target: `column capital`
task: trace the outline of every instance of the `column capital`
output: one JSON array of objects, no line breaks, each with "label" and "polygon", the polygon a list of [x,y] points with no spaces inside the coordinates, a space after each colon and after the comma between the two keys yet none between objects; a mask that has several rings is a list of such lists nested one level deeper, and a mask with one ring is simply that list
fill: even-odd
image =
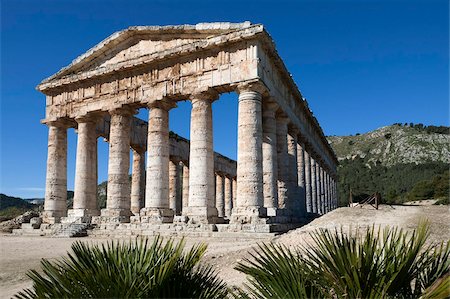
[{"label": "column capital", "polygon": [[136,109],[131,108],[131,107],[126,106],[122,106],[124,107],[114,108],[108,111],[110,115],[118,115],[131,116],[135,114],[136,114]]},{"label": "column capital", "polygon": [[79,116],[76,117],[75,120],[77,123],[88,123],[86,122],[96,123],[100,118],[101,117],[97,114],[92,114],[90,113],[85,115]]},{"label": "column capital", "polygon": [[258,81],[256,82],[246,82],[238,84],[236,90],[239,95],[244,94],[242,93],[252,92],[257,93],[261,95],[266,94],[268,93],[268,89],[262,82]]},{"label": "column capital", "polygon": [[169,160],[174,163],[175,163],[175,164],[180,162],[181,160],[182,159],[178,156],[171,156],[173,155],[169,156]]},{"label": "column capital", "polygon": [[59,119],[51,120],[45,120],[41,122],[49,127],[51,126],[66,129],[72,127],[76,127],[76,121],[72,119],[68,118],[57,118]]},{"label": "column capital", "polygon": [[152,102],[148,103],[147,107],[150,109],[155,108],[163,109],[164,110],[168,111],[173,108],[176,108],[177,106],[175,101],[174,101],[166,99],[162,100],[156,100]]},{"label": "column capital", "polygon": [[276,119],[277,123],[282,123],[287,125],[290,121],[290,118],[281,111],[278,111],[276,115]]},{"label": "column capital", "polygon": [[275,117],[275,115],[279,107],[279,105],[275,102],[273,98],[269,97],[268,98],[264,98],[262,103],[263,107],[263,116],[266,117]]},{"label": "column capital", "polygon": [[200,100],[201,101],[208,100],[212,102],[218,99],[219,97],[219,93],[214,89],[211,88],[207,90],[202,92],[194,93],[189,96],[189,100],[193,103]]}]

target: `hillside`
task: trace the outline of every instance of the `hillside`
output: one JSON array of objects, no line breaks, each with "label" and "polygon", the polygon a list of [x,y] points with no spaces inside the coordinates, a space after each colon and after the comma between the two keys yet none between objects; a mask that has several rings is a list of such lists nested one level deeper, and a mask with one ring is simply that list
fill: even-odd
[{"label": "hillside", "polygon": [[405,164],[409,163],[422,164],[428,162],[437,162],[450,163],[450,135],[431,132],[421,127],[406,126],[395,124],[396,125],[386,126],[364,134],[357,134],[354,136],[332,136],[328,137],[329,141],[336,153],[340,161],[348,159],[363,158],[370,164],[381,164],[388,167],[398,164]]},{"label": "hillside", "polygon": [[340,162],[338,170],[339,178],[339,195],[341,205],[346,205],[349,200],[351,188],[354,201],[358,201],[375,192],[380,192],[385,203],[401,203],[406,201],[433,198],[448,198],[448,172],[450,161],[450,141],[449,128],[432,126],[426,127],[422,125],[394,124],[363,134],[357,134],[353,136],[329,136],[328,140],[334,149]]},{"label": "hillside", "polygon": [[37,208],[37,206],[21,198],[8,196],[4,194],[0,194],[0,222],[8,220],[13,218],[29,210]]}]

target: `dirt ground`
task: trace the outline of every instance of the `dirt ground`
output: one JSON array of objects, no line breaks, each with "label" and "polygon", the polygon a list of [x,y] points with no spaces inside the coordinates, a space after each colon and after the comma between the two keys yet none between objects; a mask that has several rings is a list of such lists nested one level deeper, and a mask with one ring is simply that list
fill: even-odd
[{"label": "dirt ground", "polygon": [[[242,261],[245,257],[249,257],[249,253],[258,242],[271,241],[282,243],[290,247],[294,247],[311,243],[310,232],[319,228],[342,228],[346,230],[350,227],[366,227],[373,224],[383,226],[398,226],[410,230],[414,228],[421,219],[428,219],[431,225],[430,241],[450,241],[450,213],[448,206],[417,205],[418,206],[380,206],[379,211],[372,208],[339,208],[315,220],[303,227],[280,236],[264,240],[258,239],[239,239],[214,237],[202,239],[194,238],[186,238],[187,247],[203,240],[209,246],[204,260],[216,267],[220,277],[230,285],[242,285],[245,281],[245,276],[233,269],[237,262]],[[35,269],[39,267],[39,263],[42,258],[53,259],[63,256],[70,248],[71,244],[77,240],[81,240],[85,242],[106,242],[106,239],[94,238],[63,238],[29,237],[6,235],[0,235],[0,298],[9,298],[24,288],[31,287],[31,283],[25,273],[30,269]]]}]

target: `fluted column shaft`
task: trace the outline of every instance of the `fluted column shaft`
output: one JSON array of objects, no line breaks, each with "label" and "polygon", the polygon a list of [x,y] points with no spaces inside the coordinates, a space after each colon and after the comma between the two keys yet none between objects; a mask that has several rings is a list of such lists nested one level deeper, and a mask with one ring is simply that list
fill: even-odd
[{"label": "fluted column shaft", "polygon": [[303,217],[307,216],[306,215],[306,198],[305,165],[305,161],[304,144],[300,142],[297,145],[297,163],[298,177],[299,197],[299,201],[300,215]]},{"label": "fluted column shaft", "polygon": [[216,190],[215,194],[216,206],[218,213],[218,217],[224,217],[225,213],[225,209],[224,184],[224,177],[220,174],[216,174]]},{"label": "fluted column shaft", "polygon": [[224,203],[225,201],[224,213],[225,217],[229,218],[231,217],[232,209],[232,202],[233,194],[232,196],[233,191],[232,184],[232,179],[228,178],[230,177],[225,176],[224,187]]},{"label": "fluted column shaft", "polygon": [[332,196],[331,181],[331,177],[329,173],[327,173],[327,179],[328,201],[328,212],[332,210]]},{"label": "fluted column shaft", "polygon": [[187,164],[183,160],[182,168],[183,166],[183,170],[182,193],[182,211],[183,213],[188,206],[189,198],[189,168]]},{"label": "fluted column shaft", "polygon": [[305,185],[306,205],[306,210],[309,214],[313,212],[312,205],[312,189],[311,168],[312,170],[311,163],[311,158],[308,152],[304,150],[305,162],[305,168],[304,166],[305,172]]},{"label": "fluted column shaft", "polygon": [[258,221],[258,217],[267,215],[264,208],[263,189],[262,143],[262,112],[261,103],[262,97],[261,93],[251,88],[240,88],[239,93],[238,120],[238,150],[237,173],[237,198],[236,202],[237,206],[233,208],[233,217],[232,222],[243,223],[251,223]]},{"label": "fluted column shaft", "polygon": [[320,172],[319,180],[321,181],[319,183],[320,187],[320,205],[321,209],[320,210],[321,214],[325,214],[325,185],[324,170],[322,166],[319,166]]},{"label": "fluted column shaft", "polygon": [[47,124],[49,128],[48,143],[47,169],[46,172],[46,183],[44,207],[43,220],[46,223],[52,223],[59,222],[60,218],[66,215],[67,211],[67,126],[61,123],[56,122],[52,122]]},{"label": "fluted column shaft", "polygon": [[332,211],[334,209],[333,194],[332,180],[333,180],[331,175],[329,175],[329,201],[330,205],[329,206],[329,210]]},{"label": "fluted column shaft", "polygon": [[335,180],[333,180],[333,186],[334,196],[335,208],[338,208],[339,204],[339,199],[337,185],[337,181]]},{"label": "fluted column shaft", "polygon": [[278,183],[277,181],[278,189],[278,206],[282,209],[286,208],[286,204],[288,196],[289,169],[288,143],[287,135],[288,129],[287,125],[289,120],[285,117],[279,116],[276,121],[277,121],[277,139],[278,177]]},{"label": "fluted column shaft", "polygon": [[[232,208],[234,209],[237,205],[236,199],[237,197],[237,180],[235,176],[232,180]],[[233,213],[233,212],[234,211],[230,212]]]},{"label": "fluted column shaft", "polygon": [[132,149],[133,155],[132,174],[131,187],[131,211],[136,215],[140,214],[140,209],[143,207],[145,198],[145,151]]},{"label": "fluted column shaft", "polygon": [[317,171],[316,162],[312,157],[311,159],[311,201],[312,213],[318,213],[317,204]]},{"label": "fluted column shaft", "polygon": [[288,151],[288,196],[286,204],[286,208],[288,209],[288,213],[297,221],[301,217],[300,212],[300,197],[298,183],[298,172],[297,165],[298,167],[297,152],[297,138],[298,130],[294,128],[289,128],[287,137]]},{"label": "fluted column shaft", "polygon": [[315,164],[316,172],[316,205],[317,213],[320,214],[321,214],[321,189],[320,170],[320,166],[318,161],[317,159]]},{"label": "fluted column shaft", "polygon": [[96,123],[94,118],[87,117],[83,118],[77,119],[78,125],[78,132],[77,149],[74,190],[73,209],[69,211],[68,215],[77,217],[92,216],[96,216],[100,213],[97,208],[97,175],[96,171],[97,165],[97,146]]},{"label": "fluted column shaft", "polygon": [[146,185],[145,206],[141,211],[141,216],[149,216],[148,221],[157,223],[172,222],[174,213],[169,207],[169,109],[172,107],[167,103],[152,103],[150,106],[147,143],[147,157],[146,180]]},{"label": "fluted column shaft", "polygon": [[181,179],[179,171],[179,160],[174,158],[169,160],[169,208],[173,210],[176,215],[180,215],[181,211],[181,191],[180,187]]},{"label": "fluted column shaft", "polygon": [[277,177],[278,173],[277,154],[277,128],[275,115],[277,106],[276,104],[271,102],[263,106],[263,141],[262,145],[263,161],[263,183],[264,207],[267,208],[267,216],[275,216],[278,205],[278,194]]},{"label": "fluted column shaft", "polygon": [[130,144],[131,122],[132,111],[125,109],[118,109],[111,112],[111,116],[109,140],[108,178],[107,193],[107,202],[106,209],[102,210],[102,216],[112,217],[116,221],[128,221],[131,213],[131,191],[129,178],[130,156]]},{"label": "fluted column shaft", "polygon": [[189,183],[189,206],[185,214],[189,217],[191,222],[206,223],[215,223],[217,216],[217,210],[215,207],[214,194],[215,190],[214,185],[215,178],[214,173],[214,165],[212,117],[212,101],[216,99],[218,95],[209,94],[193,95],[190,102],[192,102],[190,136],[190,157],[189,162],[190,166]]}]

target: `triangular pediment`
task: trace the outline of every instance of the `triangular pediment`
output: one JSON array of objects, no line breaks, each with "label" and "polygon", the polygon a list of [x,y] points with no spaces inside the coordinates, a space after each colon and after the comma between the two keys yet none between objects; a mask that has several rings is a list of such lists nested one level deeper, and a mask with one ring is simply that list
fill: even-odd
[{"label": "triangular pediment", "polygon": [[78,57],[69,65],[65,67],[52,76],[44,80],[41,84],[47,83],[69,76],[98,69],[102,69],[117,65],[135,59],[182,46],[219,35],[246,28],[252,26],[250,22],[242,23],[202,23],[194,25],[158,26],[141,26],[131,27],[113,34],[83,54]]}]

